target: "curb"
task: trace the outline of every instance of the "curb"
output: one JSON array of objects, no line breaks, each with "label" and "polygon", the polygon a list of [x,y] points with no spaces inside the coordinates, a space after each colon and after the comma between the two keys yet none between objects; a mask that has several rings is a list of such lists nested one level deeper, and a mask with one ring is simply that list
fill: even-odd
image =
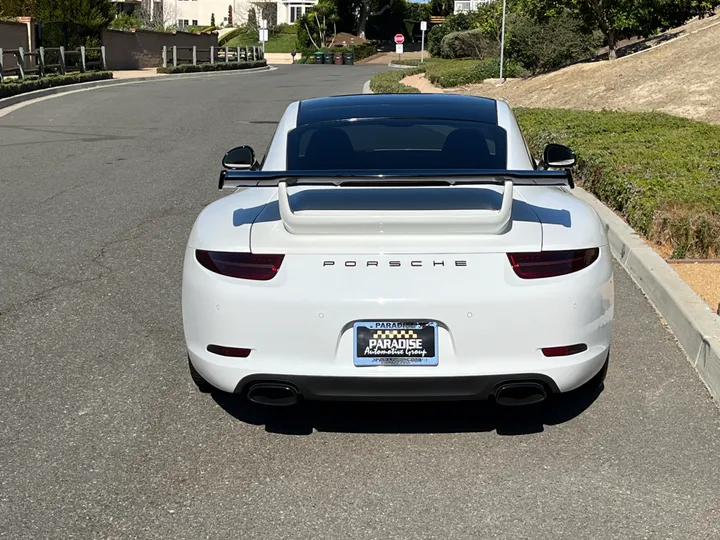
[{"label": "curb", "polygon": [[419,67],[420,66],[414,66],[402,64],[396,64],[392,62],[388,63],[388,67],[402,69],[415,69]]},{"label": "curb", "polygon": [[363,86],[363,94],[374,94],[374,93],[370,88],[370,82],[369,80],[365,82]]},{"label": "curb", "polygon": [[117,79],[105,79],[42,89],[30,92],[23,93],[18,95],[0,99],[0,109],[6,108],[20,103],[52,95],[66,93],[86,89],[124,84],[158,81],[173,79],[207,77],[235,74],[239,72],[245,73],[252,72],[260,72],[273,70],[270,66],[256,68],[251,68],[243,70],[230,70],[219,72],[169,74],[152,76]]},{"label": "curb", "polygon": [[589,204],[596,210],[607,231],[611,252],[640,288],[667,323],[694,368],[716,402],[720,404],[720,319],[700,296],[691,289],[659,254],[654,251],[633,229],[595,197],[581,188],[574,188],[576,196]]}]

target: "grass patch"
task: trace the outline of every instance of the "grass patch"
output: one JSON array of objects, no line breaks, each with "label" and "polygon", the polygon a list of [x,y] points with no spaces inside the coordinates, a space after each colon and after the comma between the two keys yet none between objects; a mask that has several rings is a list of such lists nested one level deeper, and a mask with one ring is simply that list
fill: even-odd
[{"label": "grass patch", "polygon": [[404,78],[410,75],[423,72],[423,69],[401,69],[378,73],[371,78],[370,87],[373,93],[381,94],[382,93],[420,93],[420,91],[416,88],[405,85],[399,82]]},{"label": "grass patch", "polygon": [[[279,31],[269,36],[268,40],[265,44],[265,53],[289,53],[296,48],[296,36],[295,32],[291,33],[287,31]],[[258,35],[250,30],[245,28],[238,28],[237,31],[231,32],[232,36],[221,45],[229,47],[261,46]]]},{"label": "grass patch", "polygon": [[196,65],[188,64],[184,64],[173,67],[173,65],[166,68],[157,68],[157,73],[170,74],[219,71],[249,69],[254,68],[265,67],[267,64],[265,60],[258,60],[247,62],[221,62],[213,64],[208,63]]},{"label": "grass patch", "polygon": [[29,77],[23,80],[8,80],[0,85],[0,98],[5,98],[20,94],[42,89],[100,80],[113,79],[113,72],[105,71],[99,71],[97,72],[74,73],[63,75],[55,75],[44,77]]},{"label": "grass patch", "polygon": [[720,127],[660,113],[628,113],[605,111],[578,111],[558,109],[518,109],[515,113],[535,156],[540,154],[546,142],[557,142],[570,146],[578,154],[578,165],[575,173],[578,183],[620,214],[638,232],[649,240],[672,251],[672,258],[706,258],[720,256]]}]

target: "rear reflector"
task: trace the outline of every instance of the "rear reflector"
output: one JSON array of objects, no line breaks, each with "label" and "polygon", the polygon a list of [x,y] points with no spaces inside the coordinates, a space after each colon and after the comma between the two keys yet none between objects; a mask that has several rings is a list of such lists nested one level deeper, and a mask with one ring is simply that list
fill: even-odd
[{"label": "rear reflector", "polygon": [[249,356],[251,352],[251,349],[229,347],[211,344],[206,347],[208,351],[218,355],[230,357],[238,357],[245,358]]},{"label": "rear reflector", "polygon": [[555,347],[545,348],[542,349],[543,354],[547,357],[554,357],[574,355],[587,350],[587,344],[575,344],[575,345]]},{"label": "rear reflector", "polygon": [[559,251],[547,251],[523,253],[508,253],[508,258],[516,274],[522,279],[532,279],[554,277],[569,274],[583,269],[591,265],[599,257],[599,248],[588,248],[590,249]]},{"label": "rear reflector", "polygon": [[284,259],[284,255],[259,255],[248,253],[216,252],[196,250],[196,259],[204,268],[219,274],[235,278],[253,280],[270,280],[277,274]]}]

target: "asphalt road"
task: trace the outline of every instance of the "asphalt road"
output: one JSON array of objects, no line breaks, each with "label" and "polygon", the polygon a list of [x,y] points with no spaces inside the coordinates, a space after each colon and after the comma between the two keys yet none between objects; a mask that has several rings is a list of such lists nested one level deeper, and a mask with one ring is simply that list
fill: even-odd
[{"label": "asphalt road", "polygon": [[262,153],[286,104],[296,98],[361,91],[362,85],[378,67],[285,66],[275,72],[144,83],[71,94],[33,104],[0,117],[0,538],[14,539],[129,538],[395,539],[564,538],[720,538],[720,414],[671,335],[638,289],[621,269],[616,269],[617,317],[613,355],[606,386],[599,396],[581,392],[554,405],[511,414],[485,405],[331,405],[307,407],[287,416],[261,417],[235,399],[199,394],[187,373],[179,305],[182,253],[192,222],[203,206],[220,196],[216,189],[219,159],[230,146],[250,143]]}]

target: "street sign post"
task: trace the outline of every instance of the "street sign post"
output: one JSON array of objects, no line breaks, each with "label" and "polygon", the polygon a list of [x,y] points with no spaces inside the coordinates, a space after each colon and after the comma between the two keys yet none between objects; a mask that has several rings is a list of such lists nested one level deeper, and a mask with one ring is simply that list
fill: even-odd
[{"label": "street sign post", "polygon": [[403,44],[405,39],[403,35],[401,34],[396,34],[394,37],[394,41],[396,45],[396,53],[400,56],[403,52]]},{"label": "street sign post", "polygon": [[260,22],[259,37],[260,40],[262,44],[263,58],[265,53],[265,42],[268,41],[268,35],[267,20],[262,18]]},{"label": "street sign post", "polygon": [[427,21],[421,21],[420,25],[421,31],[421,63],[423,63],[424,59],[424,40],[425,32],[427,28]]}]

